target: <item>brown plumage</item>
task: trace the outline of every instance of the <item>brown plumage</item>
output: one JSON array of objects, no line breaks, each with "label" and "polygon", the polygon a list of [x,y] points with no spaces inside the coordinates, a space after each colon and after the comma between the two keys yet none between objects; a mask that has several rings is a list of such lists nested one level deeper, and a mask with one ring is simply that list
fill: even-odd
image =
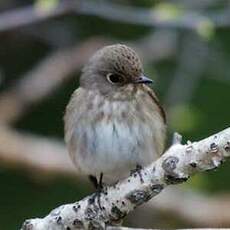
[{"label": "brown plumage", "polygon": [[66,110],[65,119],[65,138],[70,155],[80,174],[91,175],[97,177],[103,172],[105,182],[114,182],[127,176],[132,168],[133,169],[138,165],[144,166],[150,163],[162,154],[164,146],[165,134],[165,114],[154,92],[144,83],[151,83],[150,79],[144,77],[142,64],[137,54],[130,48],[124,45],[117,45],[107,46],[96,52],[85,66],[80,79],[80,86],[73,94]]}]

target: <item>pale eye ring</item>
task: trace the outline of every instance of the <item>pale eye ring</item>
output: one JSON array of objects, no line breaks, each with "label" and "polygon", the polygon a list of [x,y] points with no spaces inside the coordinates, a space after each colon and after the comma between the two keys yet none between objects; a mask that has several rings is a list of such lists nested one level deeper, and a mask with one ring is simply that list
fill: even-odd
[{"label": "pale eye ring", "polygon": [[115,73],[108,73],[106,76],[107,80],[112,84],[117,84],[125,82],[124,81],[124,77],[122,75]]}]

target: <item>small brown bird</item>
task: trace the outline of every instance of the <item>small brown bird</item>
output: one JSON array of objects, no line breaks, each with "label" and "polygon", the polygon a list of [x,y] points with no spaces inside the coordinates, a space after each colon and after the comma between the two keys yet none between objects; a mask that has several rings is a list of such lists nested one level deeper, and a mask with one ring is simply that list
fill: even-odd
[{"label": "small brown bird", "polygon": [[103,181],[107,183],[112,183],[124,178],[130,174],[130,170],[134,169],[138,166],[146,166],[159,157],[163,151],[166,131],[165,118],[165,114],[154,92],[146,85],[153,82],[152,80],[144,76],[141,62],[135,51],[125,45],[117,44],[102,48],[91,57],[88,63],[84,66],[80,80],[80,87],[74,92],[66,109],[66,113],[64,118],[65,124],[65,139],[69,153],[80,174],[89,175],[93,183],[98,186],[98,180],[103,174]]}]

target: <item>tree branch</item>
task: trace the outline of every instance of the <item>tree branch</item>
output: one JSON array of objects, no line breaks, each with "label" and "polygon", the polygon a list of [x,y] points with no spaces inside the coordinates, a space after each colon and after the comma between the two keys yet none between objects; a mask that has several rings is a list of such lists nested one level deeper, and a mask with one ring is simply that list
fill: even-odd
[{"label": "tree branch", "polygon": [[230,127],[221,132],[211,136],[198,142],[189,143],[184,146],[178,143],[173,145],[156,161],[144,169],[132,174],[130,177],[110,187],[105,187],[103,192],[99,195],[93,194],[75,203],[63,205],[55,209],[48,215],[42,219],[38,218],[25,221],[22,227],[23,230],[57,229],[77,229],[81,228],[90,229],[93,227],[99,229],[103,229],[106,225],[117,224],[131,211],[138,206],[146,202],[161,192],[167,185],[181,183],[186,181],[189,177],[195,173],[214,169],[220,165],[227,157],[230,157]]},{"label": "tree branch", "polygon": [[49,175],[58,175],[62,174],[67,175],[76,175],[75,172],[76,172],[75,168],[68,157],[68,155],[64,144],[57,140],[45,137],[41,137],[34,135],[30,134],[26,134],[22,132],[18,132],[6,127],[0,126],[0,161],[9,167],[13,167],[22,168],[25,170],[32,170],[36,175],[36,172],[40,174]]},{"label": "tree branch", "polygon": [[149,9],[105,2],[100,3],[88,0],[81,1],[67,0],[62,0],[52,9],[45,11],[41,9],[38,9],[32,5],[21,8],[8,11],[0,14],[0,32],[15,29],[19,27],[26,26],[46,20],[55,17],[71,13],[97,16],[109,20],[144,26],[155,27],[175,28],[190,29],[197,29],[205,23],[210,22],[216,27],[230,27],[229,16],[229,9],[220,10],[217,12],[212,12],[207,14],[201,11],[195,10],[187,10],[175,5],[173,10],[179,10],[178,15],[170,15],[168,11],[159,11],[159,9]]},{"label": "tree branch", "polygon": [[14,121],[20,117],[30,105],[41,100],[45,97],[49,96],[59,86],[66,80],[70,77],[72,73],[80,69],[85,62],[89,59],[93,52],[107,43],[104,38],[96,38],[94,37],[82,43],[72,47],[68,49],[59,50],[51,54],[37,65],[33,69],[27,73],[11,87],[6,91],[0,94],[0,123],[9,123]]},{"label": "tree branch", "polygon": [[[0,127],[0,164],[9,167],[21,168],[24,170],[28,170],[30,175],[36,176],[37,174],[42,179],[56,177],[63,175],[76,178],[77,175],[76,170],[69,158],[64,144],[60,141],[53,139],[16,131],[6,127]],[[208,198],[206,195],[189,191],[178,187],[172,187],[171,189],[167,189],[153,200],[149,202],[145,206],[138,209],[135,213],[135,218],[129,217],[134,224],[139,221],[138,216],[145,215],[145,223],[147,218],[152,219],[152,214],[146,216],[146,213],[151,213],[155,211],[170,213],[177,213],[177,217],[185,220],[197,226],[229,226],[230,222],[230,199],[229,195],[216,195]],[[220,209],[223,211],[222,215],[218,215]],[[206,213],[202,211],[206,209]],[[193,212],[195,208],[197,211]]]}]

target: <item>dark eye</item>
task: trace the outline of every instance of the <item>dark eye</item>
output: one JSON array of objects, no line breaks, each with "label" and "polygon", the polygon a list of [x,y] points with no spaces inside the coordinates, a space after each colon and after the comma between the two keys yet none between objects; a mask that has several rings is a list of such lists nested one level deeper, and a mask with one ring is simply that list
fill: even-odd
[{"label": "dark eye", "polygon": [[108,81],[113,84],[121,83],[124,82],[124,77],[122,75],[110,73],[108,75],[107,73],[107,77],[106,75]]}]

